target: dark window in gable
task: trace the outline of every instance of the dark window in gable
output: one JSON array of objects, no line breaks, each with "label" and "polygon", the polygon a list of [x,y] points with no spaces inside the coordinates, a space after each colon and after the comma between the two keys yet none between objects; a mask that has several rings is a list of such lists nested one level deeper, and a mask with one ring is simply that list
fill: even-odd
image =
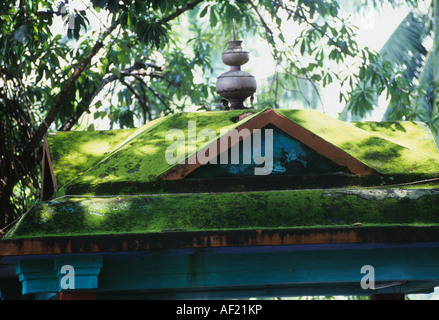
[{"label": "dark window in gable", "polygon": [[[285,175],[292,176],[315,175],[327,174],[343,172],[350,172],[347,168],[336,164],[332,161],[321,155],[304,144],[300,142],[273,125],[268,125],[261,130],[261,145],[255,144],[252,136],[251,150],[243,150],[244,144],[241,140],[239,148],[239,164],[233,164],[231,160],[231,153],[230,148],[228,154],[228,163],[220,163],[220,156],[217,157],[217,164],[207,164],[202,166],[187,176],[187,178],[207,178],[222,177],[245,176],[255,176],[255,168],[264,167],[264,164],[256,164],[254,161],[254,149],[259,147],[263,150],[257,150],[263,157],[265,154],[265,129],[273,129],[273,164],[269,175]],[[251,164],[243,163],[243,152],[251,152]]]}]

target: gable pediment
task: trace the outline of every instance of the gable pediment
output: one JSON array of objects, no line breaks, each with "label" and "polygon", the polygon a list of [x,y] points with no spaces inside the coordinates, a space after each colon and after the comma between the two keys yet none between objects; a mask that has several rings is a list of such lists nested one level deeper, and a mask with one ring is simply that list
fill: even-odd
[{"label": "gable pediment", "polygon": [[[221,153],[214,159],[213,163],[208,163],[203,165],[188,175],[187,178],[207,178],[264,175],[280,175],[297,176],[330,174],[350,171],[346,168],[336,164],[318,153],[273,125],[270,124],[260,130],[261,134],[261,139],[250,136],[240,141],[238,146],[235,150],[227,149],[225,155]],[[238,153],[236,157],[233,156],[233,151]],[[267,143],[271,145],[267,147]],[[262,158],[255,161],[255,159]]]},{"label": "gable pediment", "polygon": [[[318,136],[305,128],[278,113],[272,109],[268,109],[224,134],[214,141],[206,145],[197,152],[182,161],[174,167],[161,175],[161,179],[168,180],[178,180],[190,176],[203,176],[193,172],[206,165],[209,169],[203,168],[204,176],[220,175],[232,176],[237,174],[241,171],[243,175],[251,175],[252,170],[255,175],[283,174],[300,175],[307,174],[332,173],[340,171],[346,171],[359,175],[369,175],[377,172],[373,169],[366,165],[343,150]],[[234,147],[239,153],[240,163],[233,162],[230,156]],[[267,134],[271,130],[272,147],[267,149]],[[255,161],[255,153],[259,157],[264,156],[265,162]],[[224,153],[229,153],[229,158],[223,157]],[[252,162],[245,161],[245,157],[250,158]],[[271,165],[267,165],[267,161],[271,161]],[[311,160],[312,169],[308,164]],[[266,154],[271,152],[271,157]],[[262,168],[257,164],[263,164]],[[320,170],[315,170],[320,166]],[[208,169],[211,173],[206,172]]]}]

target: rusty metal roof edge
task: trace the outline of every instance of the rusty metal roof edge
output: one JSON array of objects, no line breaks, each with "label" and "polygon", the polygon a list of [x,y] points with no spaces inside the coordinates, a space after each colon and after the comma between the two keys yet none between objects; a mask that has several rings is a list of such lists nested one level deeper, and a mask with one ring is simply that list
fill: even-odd
[{"label": "rusty metal roof edge", "polygon": [[43,255],[60,254],[121,252],[151,250],[191,248],[237,247],[254,246],[270,246],[320,244],[342,244],[347,243],[354,244],[377,243],[402,243],[439,242],[439,226],[385,226],[363,227],[335,227],[301,228],[268,229],[193,231],[164,232],[102,235],[29,238],[0,240],[0,257],[11,256]]}]

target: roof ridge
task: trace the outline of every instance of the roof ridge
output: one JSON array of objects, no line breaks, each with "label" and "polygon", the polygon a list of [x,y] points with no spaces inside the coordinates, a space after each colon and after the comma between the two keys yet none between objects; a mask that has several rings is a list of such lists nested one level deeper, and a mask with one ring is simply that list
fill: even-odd
[{"label": "roof ridge", "polygon": [[173,116],[176,114],[172,114],[166,116],[155,119],[140,127],[132,134],[128,137],[121,143],[117,146],[102,159],[93,166],[91,167],[87,170],[86,171],[105,161],[119,151],[128,144],[134,139],[143,134],[153,129],[168,118]]}]

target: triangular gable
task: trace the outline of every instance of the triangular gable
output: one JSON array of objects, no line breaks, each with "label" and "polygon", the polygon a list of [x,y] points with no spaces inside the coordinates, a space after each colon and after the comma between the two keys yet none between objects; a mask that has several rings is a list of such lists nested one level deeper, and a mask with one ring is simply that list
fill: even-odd
[{"label": "triangular gable", "polygon": [[[338,165],[313,150],[276,127],[271,124],[261,129],[261,139],[249,137],[239,143],[239,148],[235,150],[227,150],[219,155],[214,163],[208,163],[193,171],[187,178],[204,179],[208,178],[245,177],[260,175],[289,176],[309,176],[339,174],[350,172],[347,168]],[[234,152],[238,152],[238,156],[235,156]]]},{"label": "triangular gable", "polygon": [[[233,130],[228,132],[216,140],[216,146],[214,149],[210,144],[204,147],[160,176],[164,180],[178,180],[184,178],[207,162],[219,156],[221,151],[224,151],[224,143],[226,142],[229,150],[238,144],[251,134],[268,126],[272,125],[279,129],[339,166],[348,168],[351,173],[359,175],[370,175],[377,172],[343,150],[318,136],[298,124],[279,114],[272,109],[268,109],[255,116],[243,123]],[[214,154],[209,154],[209,150],[216,150]],[[203,161],[198,160],[203,158]]]}]

